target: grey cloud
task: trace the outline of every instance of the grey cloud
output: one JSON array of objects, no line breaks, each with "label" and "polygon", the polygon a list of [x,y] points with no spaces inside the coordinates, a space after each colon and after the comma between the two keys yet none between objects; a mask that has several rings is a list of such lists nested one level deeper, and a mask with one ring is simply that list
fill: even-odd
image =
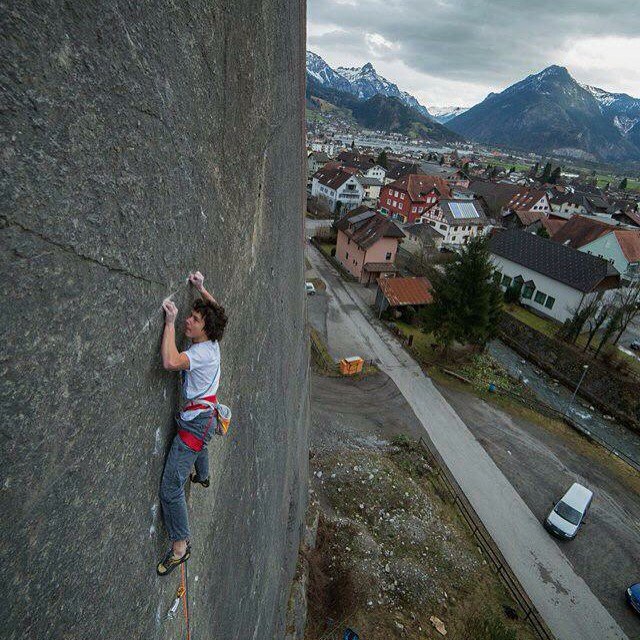
[{"label": "grey cloud", "polygon": [[315,44],[340,52],[348,63],[349,54],[366,55],[365,33],[378,33],[398,46],[397,51],[381,53],[383,59],[400,59],[412,69],[432,76],[502,88],[557,61],[553,55],[578,38],[604,35],[634,37],[640,33],[640,11],[629,11],[629,1],[614,0],[604,3],[600,0],[584,0],[569,2],[558,0],[533,0],[529,2],[517,0],[356,0],[346,3],[335,0],[308,0],[308,18],[313,24],[339,27],[343,31],[309,39],[310,48]]}]

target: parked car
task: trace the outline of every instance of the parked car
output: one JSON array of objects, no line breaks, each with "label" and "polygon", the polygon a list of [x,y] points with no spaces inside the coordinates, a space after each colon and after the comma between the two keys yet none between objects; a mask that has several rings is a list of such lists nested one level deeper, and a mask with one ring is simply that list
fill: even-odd
[{"label": "parked car", "polygon": [[313,295],[316,293],[315,286],[310,282],[305,282],[305,289],[307,294],[309,295]]},{"label": "parked car", "polygon": [[629,345],[632,350],[636,351],[640,351],[640,340],[634,340]]},{"label": "parked car", "polygon": [[554,504],[553,509],[547,517],[544,523],[545,528],[553,535],[561,539],[573,539],[577,534],[579,528],[584,521],[584,518],[593,498],[593,493],[588,489],[578,483],[574,483],[558,502]]},{"label": "parked car", "polygon": [[632,585],[627,588],[626,593],[627,600],[631,606],[636,612],[640,613],[640,582]]}]

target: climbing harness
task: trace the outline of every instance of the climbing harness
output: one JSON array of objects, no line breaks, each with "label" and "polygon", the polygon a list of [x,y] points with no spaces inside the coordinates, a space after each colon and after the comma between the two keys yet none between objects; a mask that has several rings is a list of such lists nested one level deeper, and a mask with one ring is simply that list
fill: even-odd
[{"label": "climbing harness", "polygon": [[195,410],[206,410],[210,409],[212,412],[201,439],[192,433],[184,429],[178,430],[178,434],[183,442],[191,449],[198,452],[202,450],[206,441],[206,438],[214,418],[216,419],[216,423],[215,432],[220,435],[225,435],[228,431],[231,419],[231,411],[229,407],[218,402],[216,395],[192,399],[183,409],[183,412]]}]

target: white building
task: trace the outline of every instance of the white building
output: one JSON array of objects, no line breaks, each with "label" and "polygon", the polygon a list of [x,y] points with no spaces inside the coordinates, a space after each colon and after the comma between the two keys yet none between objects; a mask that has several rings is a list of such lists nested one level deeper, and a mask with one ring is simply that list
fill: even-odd
[{"label": "white building", "polygon": [[521,303],[534,311],[563,323],[574,315],[575,311],[591,296],[606,296],[606,292],[618,288],[620,284],[620,274],[610,263],[600,257],[587,254],[537,235],[516,229],[510,229],[497,234],[490,239],[491,258],[496,268],[496,277],[504,290],[513,286],[519,289]]},{"label": "white building", "polygon": [[467,244],[472,237],[485,235],[490,224],[490,220],[486,216],[478,201],[442,199],[423,213],[420,219],[423,223],[429,224],[443,237],[442,244],[453,246]]},{"label": "white building", "polygon": [[380,194],[380,190],[383,185],[382,181],[376,178],[372,178],[365,175],[364,177],[360,177],[358,178],[365,191],[364,199],[369,202],[377,204]]},{"label": "white building", "polygon": [[384,184],[384,181],[387,171],[385,168],[379,165],[374,165],[366,170],[364,176],[368,178],[372,178],[380,181],[381,185]]},{"label": "white building", "polygon": [[312,180],[311,195],[325,200],[330,210],[335,212],[337,203],[340,202],[341,211],[349,211],[357,207],[361,204],[365,194],[365,191],[357,176],[344,170],[339,168],[333,169],[321,169],[313,176]]}]

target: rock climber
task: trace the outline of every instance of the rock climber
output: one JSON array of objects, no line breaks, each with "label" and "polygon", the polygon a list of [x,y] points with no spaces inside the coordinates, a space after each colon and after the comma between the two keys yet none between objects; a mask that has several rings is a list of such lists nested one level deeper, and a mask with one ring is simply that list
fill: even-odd
[{"label": "rock climber", "polygon": [[[195,300],[184,325],[185,335],[192,342],[187,351],[179,352],[176,346],[175,323],[178,312],[176,305],[169,299],[163,302],[165,321],[161,346],[162,363],[165,370],[181,372],[183,403],[181,410],[176,418],[177,428],[163,471],[160,493],[164,521],[172,546],[157,566],[157,575],[166,576],[189,558],[191,553],[190,534],[184,486],[188,478],[206,488],[209,484],[209,470],[207,444],[215,430],[214,424],[217,402],[216,396],[220,379],[220,343],[227,321],[225,310],[204,287],[204,277],[199,271],[189,273],[189,282],[202,296]],[[189,475],[193,466],[196,474]]]}]

